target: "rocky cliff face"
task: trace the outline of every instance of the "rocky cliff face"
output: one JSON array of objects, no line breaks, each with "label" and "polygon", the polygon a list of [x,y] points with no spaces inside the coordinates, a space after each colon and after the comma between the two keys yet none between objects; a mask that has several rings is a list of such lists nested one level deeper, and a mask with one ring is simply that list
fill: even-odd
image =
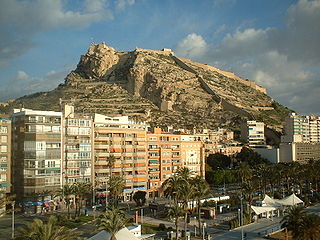
[{"label": "rocky cliff face", "polygon": [[[176,58],[170,50],[158,51],[142,49],[137,49],[131,52],[124,52],[118,51],[102,43],[91,45],[87,53],[81,57],[76,69],[67,75],[65,82],[52,92],[40,93],[15,100],[12,106],[27,103],[30,108],[42,101],[47,102],[43,99],[51,99],[51,105],[47,104],[45,109],[58,110],[59,106],[58,100],[53,97],[58,96],[65,101],[72,101],[78,111],[89,112],[96,112],[109,115],[117,115],[122,114],[129,115],[141,120],[147,120],[157,126],[171,125],[184,128],[225,126],[237,128],[240,119],[253,119],[262,120],[277,130],[281,130],[284,117],[289,111],[265,94],[265,90],[254,83],[243,79],[235,75],[210,66],[193,62],[187,59]],[[47,103],[42,103],[42,107]]]}]

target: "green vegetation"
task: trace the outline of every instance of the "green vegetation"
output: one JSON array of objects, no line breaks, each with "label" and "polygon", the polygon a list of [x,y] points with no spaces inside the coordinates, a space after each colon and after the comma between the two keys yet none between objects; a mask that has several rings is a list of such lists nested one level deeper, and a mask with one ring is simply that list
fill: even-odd
[{"label": "green vegetation", "polygon": [[27,226],[20,228],[15,239],[20,240],[73,240],[77,240],[81,239],[79,236],[81,233],[74,232],[66,229],[66,228],[59,225],[58,223],[58,219],[54,216],[50,216],[50,217],[47,222],[43,222],[43,221],[39,219],[35,219],[30,223]]}]

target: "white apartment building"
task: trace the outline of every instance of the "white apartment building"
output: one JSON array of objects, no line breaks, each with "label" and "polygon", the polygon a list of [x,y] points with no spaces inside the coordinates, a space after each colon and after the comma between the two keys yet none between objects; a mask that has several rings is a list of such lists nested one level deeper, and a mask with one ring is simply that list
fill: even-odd
[{"label": "white apartment building", "polygon": [[266,145],[266,140],[264,134],[264,128],[265,126],[263,122],[252,121],[248,121],[242,124],[241,125],[241,139],[249,144],[250,147],[265,147]]},{"label": "white apartment building", "polygon": [[286,143],[295,142],[312,143],[316,143],[320,142],[320,119],[319,117],[299,115],[295,113],[291,113],[286,117],[285,122],[285,135],[282,137],[281,142],[288,142]]}]

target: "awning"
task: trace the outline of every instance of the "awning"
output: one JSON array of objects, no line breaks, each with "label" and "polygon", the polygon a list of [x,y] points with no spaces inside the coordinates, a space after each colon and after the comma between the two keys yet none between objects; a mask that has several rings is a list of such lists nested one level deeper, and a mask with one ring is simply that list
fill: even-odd
[{"label": "awning", "polygon": [[264,213],[273,211],[278,210],[274,207],[263,207],[255,206],[251,206],[252,210],[258,215]]}]

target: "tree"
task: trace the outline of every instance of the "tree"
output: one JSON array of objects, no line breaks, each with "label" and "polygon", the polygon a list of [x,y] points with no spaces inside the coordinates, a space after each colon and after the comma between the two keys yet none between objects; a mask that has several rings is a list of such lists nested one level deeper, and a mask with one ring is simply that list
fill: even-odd
[{"label": "tree", "polygon": [[91,184],[87,183],[84,183],[80,182],[73,185],[73,192],[75,196],[76,209],[75,214],[76,218],[78,215],[79,217],[81,212],[84,196],[86,195],[91,194]]},{"label": "tree", "polygon": [[179,190],[178,191],[178,199],[182,202],[184,211],[184,231],[186,231],[186,227],[187,225],[189,201],[193,198],[194,192],[194,188],[191,182],[185,181],[184,180],[182,185],[181,183]]},{"label": "tree", "polygon": [[210,154],[207,159],[207,163],[213,170],[222,169],[226,169],[230,167],[231,162],[231,158],[228,156],[220,153],[216,153],[214,154]]},{"label": "tree", "polygon": [[193,176],[193,171],[186,167],[180,167],[176,170],[178,171],[176,172],[180,178],[186,181],[187,181],[191,180],[192,174]]},{"label": "tree", "polygon": [[291,230],[294,239],[299,239],[301,236],[301,227],[307,215],[306,211],[305,211],[303,206],[293,206],[289,208],[288,207],[288,211],[281,221],[282,225],[282,227],[286,227],[290,232]]},{"label": "tree", "polygon": [[181,218],[183,216],[184,212],[182,208],[180,207],[178,203],[173,203],[167,210],[167,216],[174,219],[174,221],[176,232],[176,239],[178,239],[178,224],[179,218]]},{"label": "tree", "polygon": [[108,180],[108,184],[111,198],[113,200],[113,204],[116,205],[118,204],[118,200],[122,193],[125,186],[125,183],[123,177],[119,176],[113,176]]},{"label": "tree", "polygon": [[209,196],[210,194],[210,189],[208,185],[205,180],[201,177],[200,176],[196,176],[193,180],[194,190],[194,197],[197,202],[197,206],[198,224],[199,230],[201,233],[202,235],[202,231],[200,231],[201,227],[201,200]]},{"label": "tree", "polygon": [[178,175],[174,175],[165,180],[165,181],[162,185],[163,190],[164,188],[164,195],[171,198],[171,196],[176,204],[178,200],[177,196],[179,189],[180,184],[181,186],[181,177]]},{"label": "tree", "polygon": [[259,154],[251,149],[244,147],[236,156],[237,163],[238,162],[247,162],[251,167],[260,164],[270,164],[270,162],[264,158]]},{"label": "tree", "polygon": [[138,207],[140,207],[144,205],[146,201],[146,192],[144,191],[138,191],[134,193],[133,198],[133,199]]},{"label": "tree", "polygon": [[69,184],[65,185],[64,184],[63,188],[58,190],[57,194],[62,197],[65,202],[67,207],[68,217],[70,220],[70,206],[71,196],[74,195],[74,187],[71,185],[67,185]]},{"label": "tree", "polygon": [[[6,192],[2,191],[0,191],[0,217],[10,212],[11,212],[11,210],[7,210],[6,207],[7,205],[12,204],[12,203],[14,200],[16,196],[15,195],[11,195],[11,196],[6,195]],[[18,210],[17,208],[16,210]]]},{"label": "tree", "polygon": [[126,219],[124,212],[119,209],[119,208],[112,206],[111,208],[107,208],[105,213],[102,214],[99,218],[97,222],[98,230],[104,230],[110,233],[111,237],[111,240],[115,240],[115,234],[119,231],[124,227],[127,220]]},{"label": "tree", "polygon": [[82,239],[78,236],[82,233],[78,233],[67,229],[58,225],[57,218],[54,216],[50,216],[47,223],[44,223],[43,221],[39,219],[35,219],[30,223],[27,226],[20,228],[15,239],[20,240],[71,240]]},{"label": "tree", "polygon": [[304,219],[303,223],[302,221],[301,229],[300,229],[303,234],[302,238],[300,239],[307,240],[313,240],[320,239],[320,216],[313,214],[308,214]]},{"label": "tree", "polygon": [[108,156],[106,160],[107,160],[107,166],[109,169],[109,177],[111,177],[112,173],[112,168],[113,168],[116,161],[116,159],[114,155],[109,155],[111,156]]}]

